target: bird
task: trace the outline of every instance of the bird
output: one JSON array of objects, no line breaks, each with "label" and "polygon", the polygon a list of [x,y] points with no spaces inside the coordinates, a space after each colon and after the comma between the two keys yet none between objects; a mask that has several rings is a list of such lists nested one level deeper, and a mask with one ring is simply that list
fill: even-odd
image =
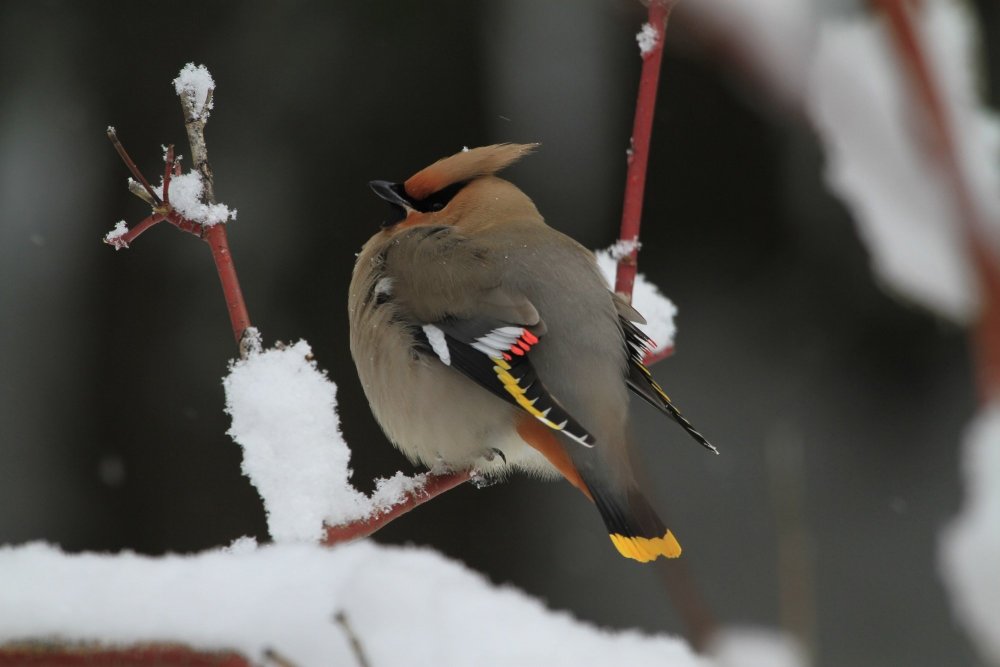
[{"label": "bird", "polygon": [[712,452],[719,452],[682,416],[642,362],[652,342],[638,326],[646,321],[626,300],[609,289],[590,250],[546,223],[531,199],[519,187],[495,174],[535,150],[539,144],[504,143],[463,150],[429,165],[402,182],[370,181],[371,190],[388,204],[390,213],[357,256],[348,295],[351,351],[366,398],[388,439],[412,462],[434,469],[471,470],[484,479],[502,479],[515,470],[543,478],[563,477],[595,505],[618,553],[639,563],[680,556],[681,546],[637,485],[629,453],[629,390],[675,420],[689,435]]}]

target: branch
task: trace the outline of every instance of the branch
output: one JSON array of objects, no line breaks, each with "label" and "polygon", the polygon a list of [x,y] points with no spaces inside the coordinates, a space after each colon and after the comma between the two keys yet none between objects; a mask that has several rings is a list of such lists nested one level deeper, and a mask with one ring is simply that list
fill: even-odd
[{"label": "branch", "polygon": [[[114,127],[108,127],[107,135],[134,178],[130,183],[130,191],[151,206],[152,214],[130,229],[120,226],[105,237],[105,241],[117,249],[127,248],[139,235],[160,222],[165,221],[204,240],[209,246],[220,279],[234,337],[243,358],[256,343],[256,339],[240,286],[228,242],[225,223],[207,219],[197,220],[181,212],[170,203],[169,189],[172,179],[181,175],[179,161],[174,158],[173,145],[166,149],[162,196],[158,195],[140,171],[118,138]],[[204,132],[212,105],[214,86],[206,70],[188,64],[175,82],[183,111],[195,172],[199,174],[202,191],[202,200],[209,208],[216,205],[213,174],[209,164]],[[195,83],[207,83],[207,89],[203,91],[193,87],[191,76],[203,75],[202,79]]]},{"label": "branch", "polygon": [[619,240],[630,249],[619,259],[614,290],[630,304],[637,270],[637,261],[639,246],[639,236],[650,142],[662,59],[663,45],[667,22],[675,0],[650,0],[647,23],[640,34],[640,49],[643,60],[636,105],[630,148],[628,152],[626,183]]},{"label": "branch", "polygon": [[368,517],[345,524],[334,526],[327,526],[323,544],[330,545],[351,541],[369,536],[400,516],[446,492],[470,480],[474,476],[470,470],[456,472],[438,473],[428,473],[426,483],[419,489],[405,494],[402,500],[388,508]]},{"label": "branch", "polygon": [[[118,249],[126,248],[140,235],[160,222],[166,221],[178,228],[202,238],[209,245],[221,282],[234,334],[242,357],[246,358],[250,350],[259,347],[259,336],[251,325],[228,244],[225,225],[194,220],[183,214],[171,203],[170,188],[172,181],[181,174],[179,161],[175,159],[173,145],[166,148],[162,193],[158,194],[139,170],[136,164],[120,141],[114,128],[109,126],[106,134],[132,175],[130,191],[151,206],[153,213],[130,229],[124,227],[124,222],[104,240]],[[200,175],[203,203],[209,206],[216,204],[214,193],[214,177],[209,163],[204,131],[213,103],[214,83],[206,70],[188,64],[174,83],[181,103],[192,154],[193,169]],[[370,535],[399,516],[470,479],[470,470],[454,473],[432,473],[421,490],[406,494],[400,502],[372,516],[340,526],[328,527],[324,543],[330,545]]]},{"label": "branch", "polygon": [[[631,304],[637,273],[637,259],[640,246],[639,238],[646,177],[655,109],[667,23],[676,0],[649,0],[648,19],[638,37],[643,64],[640,76],[630,148],[627,154],[627,173],[619,240],[616,245],[620,250],[615,283],[615,292]],[[687,630],[687,634],[696,650],[704,650],[717,627],[709,608],[700,594],[690,570],[684,562],[666,561],[657,566],[667,593]],[[671,355],[674,350],[672,345],[656,352],[646,354],[643,361],[648,366]]]},{"label": "branch", "polygon": [[345,612],[341,611],[334,615],[335,622],[340,625],[348,641],[359,667],[371,667],[367,657],[359,638],[353,629]]},{"label": "branch", "polygon": [[89,665],[183,665],[187,667],[252,667],[254,663],[240,654],[225,651],[213,652],[194,649],[180,644],[146,644],[118,647],[110,647],[73,643],[61,644],[41,642],[37,643],[8,644],[0,647],[0,667],[21,667],[25,665],[43,665],[47,667],[77,667]]},{"label": "branch", "polygon": [[[199,99],[199,90],[177,81],[177,91],[180,98],[189,142],[191,148],[193,168],[201,175],[205,202],[211,205],[216,203],[214,191],[214,176],[208,160],[208,155],[204,132],[210,111],[213,107],[214,84],[209,76],[209,86],[204,94],[204,99]],[[240,348],[241,356],[246,356],[248,349],[247,330],[252,326],[241,291],[235,267],[229,247],[225,225],[217,224],[206,228],[204,238],[209,245],[219,276],[226,302],[236,343]],[[182,77],[187,69],[182,70]]]},{"label": "branch", "polygon": [[897,51],[907,70],[916,100],[925,115],[928,132],[924,135],[931,158],[937,161],[951,188],[965,240],[979,279],[981,304],[979,318],[972,335],[980,397],[984,403],[1000,396],[1000,260],[987,232],[988,224],[975,198],[954,137],[944,98],[932,74],[928,59],[913,21],[912,4],[903,0],[869,0],[872,6],[883,13],[894,38]]}]

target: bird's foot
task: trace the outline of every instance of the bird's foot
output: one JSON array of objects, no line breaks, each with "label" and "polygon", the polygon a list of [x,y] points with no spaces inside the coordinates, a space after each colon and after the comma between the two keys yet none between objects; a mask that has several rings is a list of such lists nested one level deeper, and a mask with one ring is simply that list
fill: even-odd
[{"label": "bird's foot", "polygon": [[495,448],[491,448],[485,455],[484,457],[486,460],[492,462],[498,455],[502,460],[505,465],[507,460],[505,455],[501,449]]},{"label": "bird's foot", "polygon": [[487,488],[494,485],[501,481],[501,478],[495,475],[490,475],[480,471],[475,471],[471,474],[469,482],[479,489]]}]

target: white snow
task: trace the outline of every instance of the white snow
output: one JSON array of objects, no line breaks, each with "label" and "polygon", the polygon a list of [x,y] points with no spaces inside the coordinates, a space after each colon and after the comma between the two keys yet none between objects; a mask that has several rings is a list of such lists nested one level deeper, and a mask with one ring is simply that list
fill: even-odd
[{"label": "white snow", "polygon": [[629,255],[634,251],[641,249],[641,242],[637,239],[630,239],[628,240],[620,239],[607,249],[613,259],[617,261]]},{"label": "white snow", "polygon": [[654,50],[660,38],[659,32],[656,27],[646,21],[642,26],[636,37],[640,52],[640,55],[644,57]]},{"label": "white snow", "polygon": [[178,77],[173,82],[177,96],[187,97],[197,118],[208,119],[209,113],[213,108],[214,102],[209,97],[210,92],[214,90],[215,84],[211,74],[205,66],[188,63],[181,70]]},{"label": "white snow", "polygon": [[121,238],[129,231],[125,221],[121,220],[116,223],[113,229],[104,236],[104,242],[114,247],[115,250],[123,249],[128,247],[128,244]]},{"label": "white snow", "polygon": [[228,433],[244,450],[243,470],[260,493],[266,509],[269,532],[276,541],[316,541],[322,537],[324,520],[334,524],[366,512],[367,498],[350,485],[350,451],[342,437],[336,412],[336,387],[309,357],[312,350],[304,340],[283,349],[269,349],[234,363],[223,382],[226,395],[226,410],[233,419]]},{"label": "white snow", "polygon": [[[861,235],[870,251],[876,273],[892,290],[960,323],[974,319],[978,301],[977,288],[948,182],[925,148],[923,119],[912,111],[915,107],[904,65],[895,57],[892,37],[880,23],[868,19],[831,22],[823,28],[813,73],[809,107],[827,149],[827,184],[851,207]],[[974,49],[971,21],[957,3],[937,1],[925,3],[919,26],[936,77],[948,97],[948,108],[968,173],[974,177],[979,205],[993,221],[1000,220],[1000,172],[997,162],[1000,137],[995,121],[977,105],[971,60]]]},{"label": "white snow", "polygon": [[698,0],[698,2],[678,2],[676,11],[688,20],[694,19],[721,33],[714,41],[727,46],[738,68],[749,68],[784,99],[796,104],[802,99],[809,78],[809,67],[815,47],[817,15],[836,6],[832,0],[762,0]]},{"label": "white snow", "polygon": [[401,472],[397,472],[393,477],[376,479],[376,487],[370,499],[371,508],[367,514],[378,514],[386,512],[399,503],[406,497],[419,491],[426,485],[428,474],[418,474],[412,477],[408,476]]},{"label": "white snow", "polygon": [[257,327],[251,326],[244,330],[240,344],[241,350],[243,350],[245,355],[260,353],[263,347],[263,338],[261,333]]},{"label": "white snow", "polygon": [[953,610],[989,662],[1000,665],[1000,558],[1000,402],[984,408],[971,425],[962,447],[962,469],[965,486],[965,497],[960,515],[943,531],[940,544],[942,575],[950,594]]},{"label": "white snow", "polygon": [[290,346],[260,351],[259,342],[251,348],[247,359],[234,362],[223,381],[226,397],[226,410],[233,419],[228,433],[243,449],[243,470],[260,494],[266,509],[269,533],[278,542],[317,541],[324,536],[324,525],[340,525],[384,512],[426,483],[426,475],[407,476],[400,472],[388,479],[376,479],[376,490],[370,498],[354,488],[350,481],[350,449],[343,439],[336,410],[336,386],[311,358],[311,348],[304,340]]},{"label": "white snow", "polygon": [[[647,324],[638,326],[655,342],[654,353],[673,347],[676,330],[674,319],[677,313],[677,307],[640,273],[636,277],[633,290],[632,306],[647,319]],[[614,256],[616,249],[621,250],[623,242],[619,241],[609,249],[596,251],[598,265],[610,288],[614,286],[617,267],[617,261]]]},{"label": "white snow", "polygon": [[333,617],[343,612],[370,665],[458,666],[529,665],[541,661],[550,666],[658,665],[664,667],[708,667],[682,640],[666,636],[647,636],[634,631],[610,632],[579,622],[566,613],[548,611],[541,603],[510,587],[496,587],[461,565],[427,549],[390,547],[361,542],[330,549],[304,544],[257,547],[245,538],[227,549],[186,556],[171,555],[155,558],[126,553],[116,555],[66,554],[42,542],[0,549],[0,641],[55,638],[116,644],[174,641],[204,650],[235,650],[263,665],[267,648],[300,667],[358,664],[346,634]]},{"label": "white snow", "polygon": [[[224,203],[207,204],[202,201],[204,190],[201,174],[196,171],[189,171],[177,176],[171,177],[168,195],[171,206],[189,220],[208,226],[226,222],[231,219],[235,220],[237,216],[237,210],[228,208]],[[162,198],[163,190],[163,183],[162,178],[160,184],[152,188],[157,195]]]},{"label": "white snow", "polygon": [[791,636],[771,629],[735,626],[723,628],[713,636],[707,648],[707,654],[714,659],[716,667],[802,667],[808,663],[806,655],[800,644]]},{"label": "white snow", "polygon": [[979,67],[983,47],[979,42],[980,34],[973,11],[969,5],[956,1],[934,0],[925,4],[927,16],[918,26],[937,82],[943,93],[963,171],[969,182],[984,222],[990,226],[984,231],[989,235],[996,247],[1000,248],[1000,117],[995,110],[987,108],[982,97],[982,82],[985,76]]}]

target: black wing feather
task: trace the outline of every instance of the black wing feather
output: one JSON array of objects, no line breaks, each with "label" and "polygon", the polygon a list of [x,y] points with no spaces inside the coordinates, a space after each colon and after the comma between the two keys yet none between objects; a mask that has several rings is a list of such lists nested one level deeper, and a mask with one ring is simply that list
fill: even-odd
[{"label": "black wing feather", "polygon": [[544,330],[543,326],[529,327],[502,322],[489,318],[458,319],[448,318],[416,330],[415,341],[419,348],[435,355],[439,360],[465,375],[498,397],[524,410],[549,427],[561,432],[586,447],[593,447],[595,440],[562,406],[539,379],[530,359],[530,350],[539,340],[535,333]]},{"label": "black wing feather", "polygon": [[631,390],[651,405],[672,418],[697,442],[714,453],[718,454],[717,448],[708,441],[680,412],[673,404],[664,391],[653,378],[648,368],[644,365],[643,360],[647,352],[652,346],[652,340],[634,324],[623,317],[620,318],[629,357],[628,372],[626,383]]}]

